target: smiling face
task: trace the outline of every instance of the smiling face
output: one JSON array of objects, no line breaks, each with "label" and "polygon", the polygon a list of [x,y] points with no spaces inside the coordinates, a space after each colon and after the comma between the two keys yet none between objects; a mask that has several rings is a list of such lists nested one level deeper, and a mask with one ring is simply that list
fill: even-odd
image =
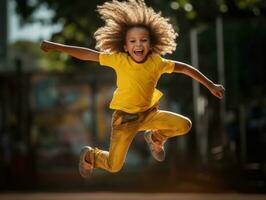
[{"label": "smiling face", "polygon": [[124,49],[130,56],[135,62],[144,62],[146,59],[151,49],[150,35],[148,30],[146,28],[142,27],[132,27],[127,31],[125,41]]}]

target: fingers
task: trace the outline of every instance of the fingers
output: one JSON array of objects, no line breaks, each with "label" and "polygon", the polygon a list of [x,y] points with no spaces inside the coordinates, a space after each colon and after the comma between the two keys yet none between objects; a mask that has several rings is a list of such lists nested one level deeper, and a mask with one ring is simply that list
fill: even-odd
[{"label": "fingers", "polygon": [[219,91],[219,96],[218,96],[221,100],[224,96],[224,93],[220,92]]},{"label": "fingers", "polygon": [[48,51],[45,46],[45,41],[43,41],[40,46],[40,49],[46,52],[48,52]]},{"label": "fingers", "polygon": [[43,41],[40,46],[40,49],[46,52],[48,52],[50,50],[49,45],[46,41]]},{"label": "fingers", "polygon": [[223,86],[221,85],[216,89],[218,89],[217,93],[217,97],[221,99],[224,97],[225,90]]},{"label": "fingers", "polygon": [[219,92],[215,92],[214,94],[217,98],[222,99],[222,94]]},{"label": "fingers", "polygon": [[219,84],[214,84],[213,86],[215,87],[211,88],[211,93],[212,91],[213,95],[220,99],[221,99],[225,96],[224,95],[225,90],[223,86]]}]

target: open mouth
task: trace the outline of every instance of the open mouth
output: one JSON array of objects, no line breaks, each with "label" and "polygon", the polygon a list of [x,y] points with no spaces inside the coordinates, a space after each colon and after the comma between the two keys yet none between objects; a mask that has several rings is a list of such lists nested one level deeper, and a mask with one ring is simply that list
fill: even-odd
[{"label": "open mouth", "polygon": [[138,56],[143,56],[144,52],[144,50],[136,50],[135,49],[134,54]]}]

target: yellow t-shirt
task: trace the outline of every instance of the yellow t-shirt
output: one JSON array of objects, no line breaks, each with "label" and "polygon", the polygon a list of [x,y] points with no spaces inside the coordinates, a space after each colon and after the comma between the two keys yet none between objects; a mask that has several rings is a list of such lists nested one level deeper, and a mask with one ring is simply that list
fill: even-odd
[{"label": "yellow t-shirt", "polygon": [[155,88],[160,77],[164,73],[173,73],[175,63],[171,60],[165,59],[154,53],[150,54],[145,62],[141,63],[136,62],[126,53],[113,53],[115,54],[100,53],[99,59],[100,65],[108,66],[114,69],[116,73],[117,81],[117,88],[114,93],[110,106],[111,109],[120,110],[129,113],[134,113],[141,112],[145,111],[150,108],[157,103],[163,94]]}]

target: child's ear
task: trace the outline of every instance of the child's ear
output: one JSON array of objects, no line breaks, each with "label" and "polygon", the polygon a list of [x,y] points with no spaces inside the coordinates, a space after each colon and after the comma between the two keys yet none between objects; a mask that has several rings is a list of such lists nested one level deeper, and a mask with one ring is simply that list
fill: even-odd
[{"label": "child's ear", "polygon": [[124,47],[124,51],[127,52],[128,52],[128,50],[126,46],[127,45],[122,46]]}]

